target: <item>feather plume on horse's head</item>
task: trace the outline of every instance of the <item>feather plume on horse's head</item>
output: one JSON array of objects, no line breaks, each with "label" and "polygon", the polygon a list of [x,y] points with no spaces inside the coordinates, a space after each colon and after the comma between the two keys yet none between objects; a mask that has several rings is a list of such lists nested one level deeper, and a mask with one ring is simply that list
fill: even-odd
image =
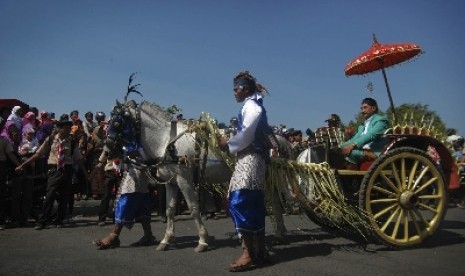
[{"label": "feather plume on horse's head", "polygon": [[134,81],[136,73],[132,73],[129,78],[129,83],[127,88],[127,92],[125,97],[124,100],[126,104],[128,96],[131,93],[136,93],[143,97],[142,93],[140,93],[137,89],[137,87],[141,84],[136,84],[132,85],[133,80]]}]

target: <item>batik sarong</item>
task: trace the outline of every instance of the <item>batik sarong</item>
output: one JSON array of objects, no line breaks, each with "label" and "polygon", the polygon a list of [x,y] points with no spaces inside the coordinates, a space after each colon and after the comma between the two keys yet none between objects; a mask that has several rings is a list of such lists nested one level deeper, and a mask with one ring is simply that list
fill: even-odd
[{"label": "batik sarong", "polygon": [[258,153],[253,152],[240,155],[239,153],[235,168],[235,170],[231,179],[229,189],[229,209],[237,232],[242,235],[251,235],[264,234],[265,228],[265,217],[264,188],[266,169],[266,164],[264,158]]},{"label": "batik sarong", "polygon": [[238,154],[234,172],[231,178],[229,188],[229,193],[240,189],[259,190],[263,191],[265,182],[266,168],[266,163],[264,159],[260,154],[256,152],[244,154]]}]

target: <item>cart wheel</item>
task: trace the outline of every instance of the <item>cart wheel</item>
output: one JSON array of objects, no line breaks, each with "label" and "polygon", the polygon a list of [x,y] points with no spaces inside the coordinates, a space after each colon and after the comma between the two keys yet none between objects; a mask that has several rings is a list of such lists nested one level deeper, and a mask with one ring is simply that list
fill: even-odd
[{"label": "cart wheel", "polygon": [[410,147],[402,147],[390,151],[375,161],[363,179],[360,190],[359,206],[367,212],[370,223],[373,228],[375,238],[390,247],[400,248],[418,245],[437,230],[445,215],[447,203],[447,193],[442,172],[430,157],[421,150]]}]

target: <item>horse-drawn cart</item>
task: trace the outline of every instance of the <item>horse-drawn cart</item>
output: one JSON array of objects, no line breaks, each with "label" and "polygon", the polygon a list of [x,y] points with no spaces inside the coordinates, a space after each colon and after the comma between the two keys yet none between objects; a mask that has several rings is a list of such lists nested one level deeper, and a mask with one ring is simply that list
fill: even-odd
[{"label": "horse-drawn cart", "polygon": [[[390,247],[402,248],[420,244],[437,230],[446,213],[449,187],[457,188],[458,180],[457,168],[448,148],[439,140],[428,135],[430,131],[418,132],[409,127],[398,127],[391,129],[390,142],[378,159],[371,163],[363,163],[358,170],[336,169],[337,165],[333,164],[334,158],[323,166],[315,164],[281,160],[274,163],[273,185],[282,191],[287,188],[299,201],[311,219],[322,225],[361,234],[367,240],[384,243]],[[322,145],[326,152],[324,156],[333,156],[338,150],[327,143]],[[287,187],[284,182],[290,183]]]},{"label": "horse-drawn cart", "polygon": [[302,204],[310,218],[323,225],[361,234],[366,240],[374,239],[391,247],[401,248],[420,244],[437,230],[447,211],[448,190],[459,186],[457,165],[449,150],[430,127],[422,123],[414,125],[397,124],[395,110],[385,72],[385,68],[398,64],[422,53],[421,47],[414,43],[392,44],[380,44],[373,34],[373,45],[366,51],[349,62],[344,70],[346,76],[361,75],[381,70],[384,78],[391,106],[392,122],[395,126],[385,134],[391,141],[375,162],[362,164],[358,170],[341,169],[340,163],[342,156],[337,145],[342,139],[336,135],[339,131],[326,128],[323,135],[316,135],[324,146],[307,150],[306,161],[310,161],[310,156],[318,157],[323,155],[327,165],[323,166],[308,165],[297,162],[275,162],[273,166],[274,171],[271,184],[283,193],[287,187]]}]

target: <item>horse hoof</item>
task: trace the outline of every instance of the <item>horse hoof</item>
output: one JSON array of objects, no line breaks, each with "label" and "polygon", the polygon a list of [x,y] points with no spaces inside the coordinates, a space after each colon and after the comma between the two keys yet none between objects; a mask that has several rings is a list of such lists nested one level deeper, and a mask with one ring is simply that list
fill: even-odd
[{"label": "horse hoof", "polygon": [[204,252],[208,251],[208,244],[200,244],[195,248],[195,252],[199,253],[200,252]]},{"label": "horse hoof", "polygon": [[169,244],[165,243],[161,243],[157,246],[156,251],[167,251],[169,246]]}]

